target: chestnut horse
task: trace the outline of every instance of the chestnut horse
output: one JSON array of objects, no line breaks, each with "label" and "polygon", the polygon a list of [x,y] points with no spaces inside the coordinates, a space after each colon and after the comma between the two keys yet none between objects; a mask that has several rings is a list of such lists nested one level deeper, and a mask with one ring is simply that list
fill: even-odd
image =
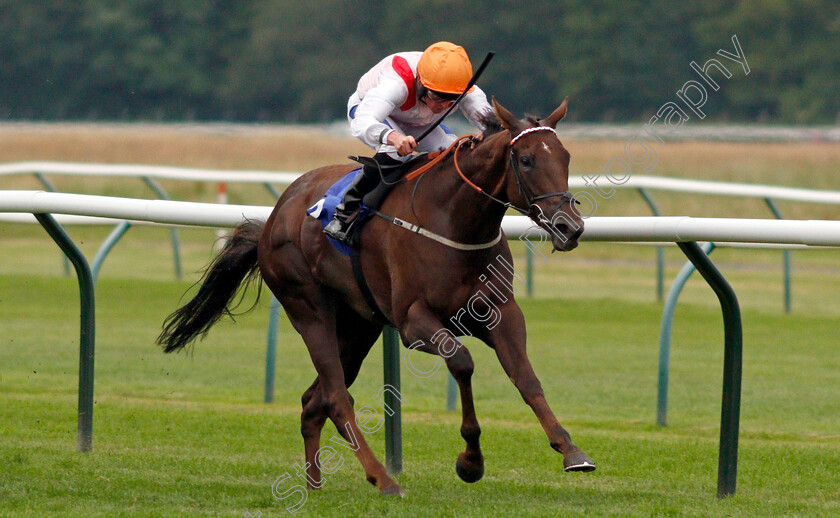
[{"label": "chestnut horse", "polygon": [[[470,333],[494,350],[504,370],[538,418],[553,449],[563,454],[565,471],[592,471],[596,466],[572,441],[549,407],[526,353],[526,327],[524,317],[513,296],[506,296],[498,279],[493,291],[483,271],[496,260],[512,264],[511,252],[500,226],[508,207],[521,211],[550,234],[554,250],[567,251],[576,247],[584,225],[567,188],[570,156],[553,129],[566,113],[568,98],[548,118],[519,120],[494,100],[495,118],[490,114],[484,138],[457,145],[456,152],[419,176],[396,186],[381,207],[381,212],[422,227],[440,239],[435,240],[375,216],[363,229],[360,240],[362,268],[375,302],[386,319],[398,330],[405,345],[442,357],[459,387],[463,413],[461,431],[467,447],[457,458],[456,473],[467,483],[481,479],[485,467],[479,441],[480,429],[474,410],[471,381],[474,365],[469,353],[456,338]],[[285,190],[266,223],[248,221],[239,226],[205,272],[196,297],[168,317],[158,341],[169,352],[181,349],[229,312],[239,286],[262,275],[307,347],[318,376],[302,397],[301,433],[304,439],[308,481],[313,489],[321,486],[321,475],[316,459],[323,425],[329,417],[343,438],[353,445],[368,480],[384,494],[404,493],[370,449],[358,427],[348,389],[383,328],[353,277],[350,260],[329,242],[317,220],[307,216],[306,209],[318,201],[332,184],[352,169],[350,165],[322,167],[303,175]],[[478,292],[485,294],[484,304],[498,313],[492,325],[464,310]],[[513,269],[497,268],[498,277],[512,287]]]}]

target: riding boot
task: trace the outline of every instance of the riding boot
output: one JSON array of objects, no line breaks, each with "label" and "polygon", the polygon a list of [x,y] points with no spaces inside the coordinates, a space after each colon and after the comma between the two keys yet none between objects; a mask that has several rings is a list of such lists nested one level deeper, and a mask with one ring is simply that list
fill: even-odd
[{"label": "riding boot", "polygon": [[379,167],[366,165],[363,170],[354,180],[343,196],[342,201],[336,206],[334,216],[324,229],[325,234],[340,242],[349,245],[350,230],[355,222],[364,196],[378,185],[380,178]]}]

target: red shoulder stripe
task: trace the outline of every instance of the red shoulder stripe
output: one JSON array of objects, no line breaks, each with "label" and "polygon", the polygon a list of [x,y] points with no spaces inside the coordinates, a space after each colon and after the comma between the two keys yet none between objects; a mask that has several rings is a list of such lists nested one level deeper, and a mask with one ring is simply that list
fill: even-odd
[{"label": "red shoulder stripe", "polygon": [[405,103],[400,108],[401,111],[407,111],[416,105],[416,90],[414,73],[406,60],[399,56],[395,56],[392,61],[392,66],[393,68],[405,83],[408,89],[408,97]]}]

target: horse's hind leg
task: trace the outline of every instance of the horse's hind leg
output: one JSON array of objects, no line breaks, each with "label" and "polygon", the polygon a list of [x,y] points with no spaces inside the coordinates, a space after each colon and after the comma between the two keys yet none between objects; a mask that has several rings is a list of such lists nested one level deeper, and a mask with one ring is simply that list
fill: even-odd
[{"label": "horse's hind leg", "polygon": [[321,431],[327,418],[327,414],[323,410],[321,403],[321,396],[320,377],[316,379],[303,395],[301,399],[302,406],[301,421],[301,434],[304,440],[305,456],[304,468],[306,472],[307,485],[311,489],[320,489],[323,484],[321,477],[321,471],[316,461],[316,456],[320,446]]},{"label": "horse's hind leg", "polygon": [[[470,483],[479,481],[484,473],[484,460],[481,451],[479,439],[481,431],[475,412],[471,384],[471,379],[474,369],[474,363],[468,351],[452,333],[445,329],[438,319],[420,303],[415,303],[409,310],[401,331],[404,344],[411,350],[407,354],[409,370],[414,369],[410,362],[410,354],[414,349],[443,357],[449,371],[458,384],[461,398],[462,416],[461,434],[466,442],[466,449],[459,454],[456,463],[456,472],[463,481]],[[413,372],[423,378],[423,372]]]},{"label": "horse's hind leg", "polygon": [[[362,319],[348,308],[342,306],[338,315],[338,329],[342,330],[338,334],[339,350],[345,381],[348,388],[355,381],[363,361],[381,332],[382,326]],[[323,427],[328,416],[324,408],[320,377],[316,379],[302,397],[301,432],[304,439],[306,475],[308,486],[313,489],[319,489],[323,484],[316,456],[320,448],[320,438]],[[351,406],[354,400],[350,395]]]},{"label": "horse's hind leg", "polygon": [[318,374],[319,386],[313,394],[313,398],[321,391],[320,404],[346,442],[343,446],[354,452],[365,470],[367,480],[378,487],[383,494],[402,494],[402,489],[388,475],[384,467],[374,455],[357,424],[346,382],[342,365],[336,331],[336,322],[337,302],[334,295],[319,288],[312,283],[293,290],[274,290],[283,305],[288,317],[307,345],[313,364]]}]

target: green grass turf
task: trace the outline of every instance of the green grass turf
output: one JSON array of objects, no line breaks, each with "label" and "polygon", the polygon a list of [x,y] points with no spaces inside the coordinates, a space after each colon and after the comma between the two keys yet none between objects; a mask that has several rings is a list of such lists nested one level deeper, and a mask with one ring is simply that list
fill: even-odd
[{"label": "green grass turf", "polygon": [[[459,415],[444,412],[445,375],[421,381],[403,370],[405,472],[397,478],[409,495],[403,500],[382,499],[366,481],[352,456],[342,453],[345,463],[303,507],[299,516],[780,516],[835,516],[840,514],[837,317],[840,313],[840,269],[836,250],[793,252],[793,313],[782,314],[781,254],[777,251],[716,249],[712,258],[736,290],[743,310],[745,341],[741,442],[737,497],[715,500],[723,334],[720,313],[713,292],[695,275],[684,289],[674,322],[669,427],[654,426],[657,349],[661,308],[655,301],[654,248],[585,242],[571,254],[556,254],[535,269],[535,300],[521,299],[529,324],[529,351],[552,406],[575,440],[600,466],[591,474],[563,474],[560,457],[549,448],[542,431],[489,350],[479,343],[467,343],[476,362],[475,393],[487,469],[483,481],[470,486],[458,481],[452,465],[462,446]],[[162,322],[208,258],[214,230],[180,229],[185,282],[174,282],[167,230],[134,226],[105,261],[97,294],[98,318],[94,450],[84,455],[75,451],[78,350],[78,294],[74,279],[63,279],[60,253],[39,226],[0,224],[0,516],[257,516],[285,516],[284,503],[271,496],[271,483],[303,460],[298,398],[315,376],[305,349],[286,321],[282,324],[275,404],[261,404],[267,308],[214,328],[193,355],[165,356],[152,344]],[[183,128],[152,141],[100,134],[69,141],[54,133],[26,146],[15,135],[4,136],[6,160],[52,160],[179,165],[216,168],[307,170],[358,152],[331,143],[336,159],[304,149],[299,139],[249,145],[237,136],[212,137],[211,142],[179,148],[174,141],[185,133]],[[838,190],[836,145],[668,143],[658,148],[657,175]],[[652,192],[662,214],[719,217],[773,217],[761,200]],[[59,191],[138,197],[154,197],[138,179],[52,177]],[[573,156],[572,174],[594,174],[623,152],[625,142],[580,142],[564,139]],[[597,216],[650,215],[650,210],[635,192],[621,191],[609,200],[598,199]],[[352,391],[359,405],[368,403],[381,386],[381,353],[376,348]],[[163,181],[173,199],[215,202],[215,184]],[[786,218],[838,219],[837,206],[777,202]],[[262,186],[230,184],[230,203],[271,204],[272,198]],[[109,229],[74,227],[67,230],[90,259]],[[666,289],[686,258],[672,246],[666,252]],[[4,178],[4,188],[41,189],[33,177]],[[381,460],[384,452],[382,432],[368,438]],[[518,269],[523,270],[522,245],[514,245]],[[336,434],[328,423],[324,441]]]},{"label": "green grass turf", "polygon": [[[466,341],[476,363],[474,391],[486,463],[485,479],[471,486],[460,482],[453,469],[457,453],[463,449],[459,414],[445,412],[445,373],[419,380],[403,368],[404,473],[396,478],[408,494],[404,499],[383,498],[367,483],[353,455],[338,447],[343,463],[319,492],[310,492],[299,516],[668,516],[832,516],[840,513],[840,416],[836,312],[795,310],[790,316],[751,302],[744,306],[744,370],[737,496],[720,501],[715,498],[723,336],[721,316],[710,290],[698,282],[698,301],[678,306],[672,352],[669,427],[654,425],[660,305],[652,301],[652,268],[632,265],[634,254],[647,257],[648,249],[626,255],[631,264],[600,268],[591,281],[598,287],[611,277],[622,287],[612,292],[554,289],[538,276],[538,298],[521,300],[529,326],[529,353],[550,404],[577,444],[589,453],[600,469],[590,474],[563,474],[561,457],[550,449],[541,427],[505,375],[492,352],[480,343]],[[304,460],[299,425],[299,396],[315,376],[304,346],[286,321],[281,322],[275,404],[262,404],[267,297],[255,312],[216,326],[192,354],[164,355],[153,344],[161,323],[191,283],[170,281],[171,270],[165,260],[149,264],[149,278],[143,280],[143,246],[107,264],[97,290],[96,394],[93,452],[75,452],[78,351],[78,292],[74,279],[54,275],[60,268],[57,252],[39,259],[51,273],[0,272],[0,516],[246,516],[283,517],[292,500],[280,501],[271,494],[272,483]],[[372,402],[382,383],[381,348],[376,347],[352,390],[358,407]],[[206,247],[188,245],[185,270],[191,272],[206,259]],[[542,276],[557,268],[561,283],[574,277],[572,270],[582,264],[568,266],[542,265]],[[365,437],[383,460],[384,438],[381,431]],[[797,285],[796,300],[808,301],[812,288]],[[595,248],[583,256],[595,262],[604,260]],[[837,283],[835,274],[822,272],[829,289]],[[644,286],[645,296],[627,288],[622,282]],[[323,444],[337,433],[328,423]]]}]

